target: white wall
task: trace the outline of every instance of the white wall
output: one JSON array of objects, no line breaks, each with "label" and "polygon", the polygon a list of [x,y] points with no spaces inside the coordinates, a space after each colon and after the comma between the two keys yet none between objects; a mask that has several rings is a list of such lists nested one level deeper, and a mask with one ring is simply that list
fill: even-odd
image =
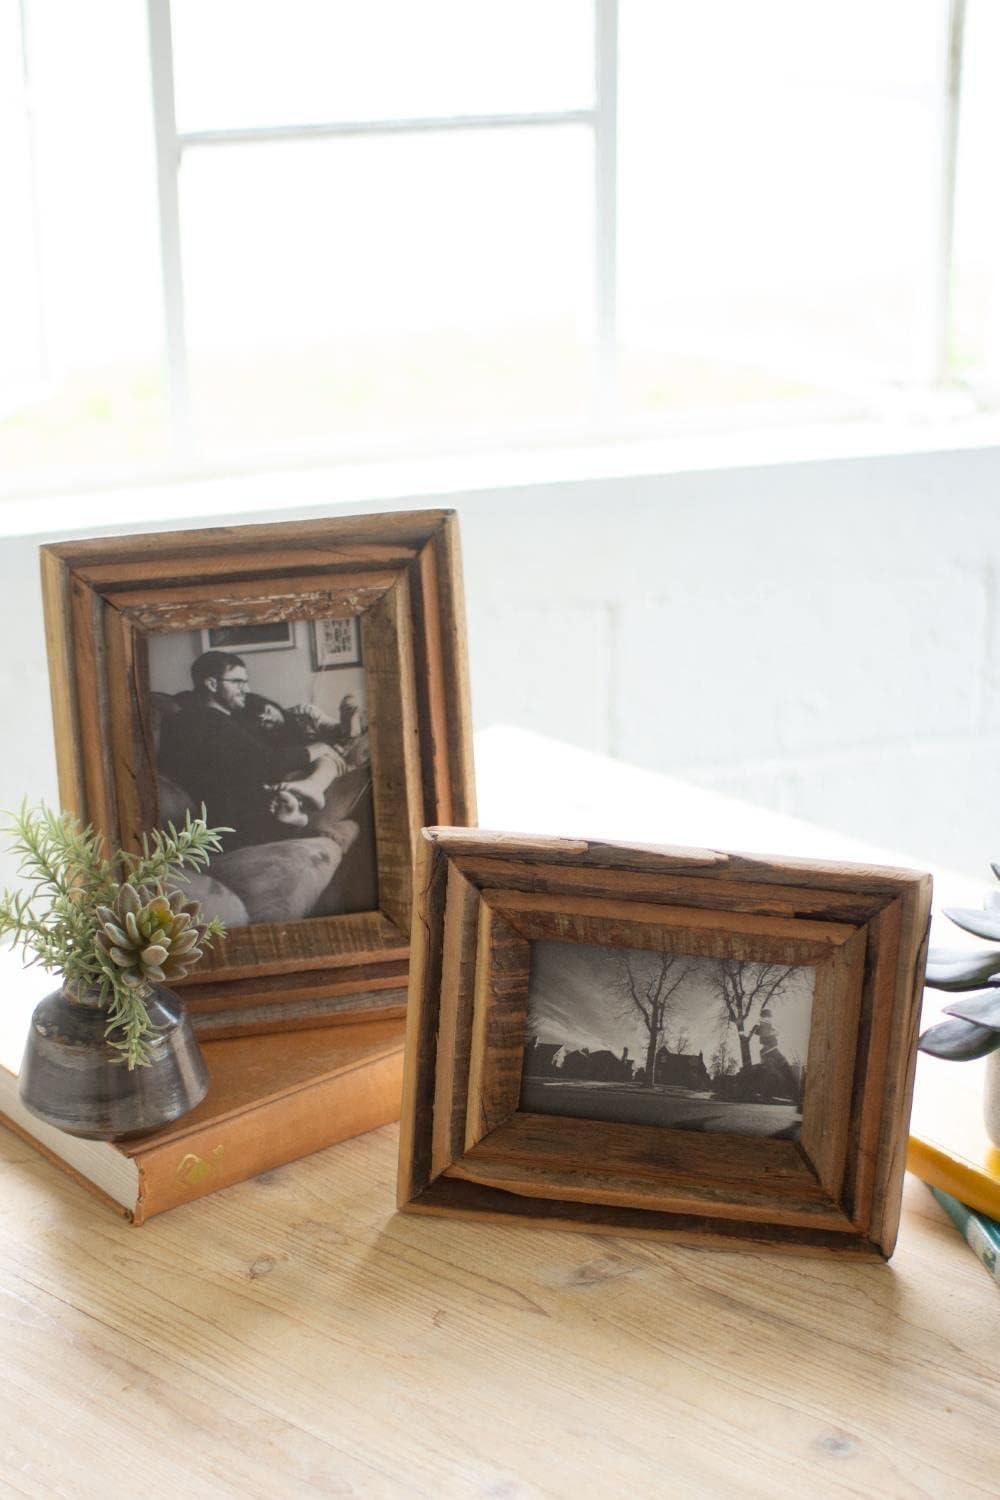
[{"label": "white wall", "polygon": [[[665,769],[988,880],[987,859],[1000,856],[1000,448],[974,451],[753,467],[642,478],[553,483],[454,496],[413,495],[408,504],[456,504],[462,516],[474,709],[477,726],[503,722],[522,725],[656,769]],[[0,556],[1,705],[0,806],[57,795],[35,537],[5,541]],[[204,524],[240,518],[215,511]],[[91,533],[81,504],[79,535]],[[5,857],[0,881],[14,873]],[[320,506],[282,514],[316,514]]]}]

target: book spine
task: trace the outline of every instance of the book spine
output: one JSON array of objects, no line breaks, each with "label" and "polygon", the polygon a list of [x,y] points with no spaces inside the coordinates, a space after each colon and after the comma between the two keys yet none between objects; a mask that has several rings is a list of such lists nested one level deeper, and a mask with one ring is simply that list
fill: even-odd
[{"label": "book spine", "polygon": [[348,1072],[341,1073],[167,1143],[134,1153],[139,1173],[139,1196],[132,1222],[139,1225],[153,1216],[400,1118],[403,1054],[398,1051]]},{"label": "book spine", "polygon": [[930,1191],[948,1215],[989,1274],[1000,1284],[1000,1222],[975,1212],[946,1192],[931,1186]]},{"label": "book spine", "polygon": [[978,1212],[995,1219],[1000,1218],[1000,1177],[989,1175],[970,1164],[961,1161],[917,1136],[911,1134],[908,1143],[906,1161],[907,1169],[919,1177],[929,1186],[949,1194]]}]

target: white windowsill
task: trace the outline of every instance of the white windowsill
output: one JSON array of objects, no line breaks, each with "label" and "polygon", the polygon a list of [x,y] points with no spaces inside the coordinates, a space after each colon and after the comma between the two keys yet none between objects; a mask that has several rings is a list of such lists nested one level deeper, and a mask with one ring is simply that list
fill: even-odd
[{"label": "white windowsill", "polygon": [[81,534],[182,522],[224,522],[227,517],[303,513],[359,506],[421,504],[477,492],[698,472],[1000,448],[1000,419],[992,413],[945,424],[844,423],[817,427],[771,427],[756,431],[675,435],[665,437],[357,463],[319,463],[308,467],[260,469],[250,473],[196,475],[0,501],[0,538]]}]

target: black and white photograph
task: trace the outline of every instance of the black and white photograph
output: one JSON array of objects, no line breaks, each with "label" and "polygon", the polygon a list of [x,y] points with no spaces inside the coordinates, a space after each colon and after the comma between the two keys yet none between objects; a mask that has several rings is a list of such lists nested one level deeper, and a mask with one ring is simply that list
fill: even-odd
[{"label": "black and white photograph", "polygon": [[212,630],[216,643],[205,649],[206,630],[156,634],[148,642],[151,703],[161,821],[180,823],[189,809],[196,816],[204,806],[209,825],[231,828],[223,839],[224,853],[212,863],[212,878],[195,877],[204,906],[231,926],[371,910],[377,907],[377,878],[365,671],[361,664],[332,673],[315,670],[311,621],[279,622],[286,649],[276,651],[260,625]]},{"label": "black and white photograph", "polygon": [[520,1106],[524,1111],[692,1130],[798,1139],[816,972],[812,967],[536,940],[533,944]]}]

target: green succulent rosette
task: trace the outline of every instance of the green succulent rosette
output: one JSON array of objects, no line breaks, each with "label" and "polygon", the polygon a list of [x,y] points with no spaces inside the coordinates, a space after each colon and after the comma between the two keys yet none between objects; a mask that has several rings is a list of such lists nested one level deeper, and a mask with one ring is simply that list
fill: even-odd
[{"label": "green succulent rosette", "polygon": [[201,944],[204,934],[199,903],[186,900],[182,892],[134,886],[126,882],[121,886],[114,907],[98,906],[96,912],[100,924],[95,939],[99,951],[115,966],[123,983],[137,989],[182,978],[196,965],[203,955]]}]

